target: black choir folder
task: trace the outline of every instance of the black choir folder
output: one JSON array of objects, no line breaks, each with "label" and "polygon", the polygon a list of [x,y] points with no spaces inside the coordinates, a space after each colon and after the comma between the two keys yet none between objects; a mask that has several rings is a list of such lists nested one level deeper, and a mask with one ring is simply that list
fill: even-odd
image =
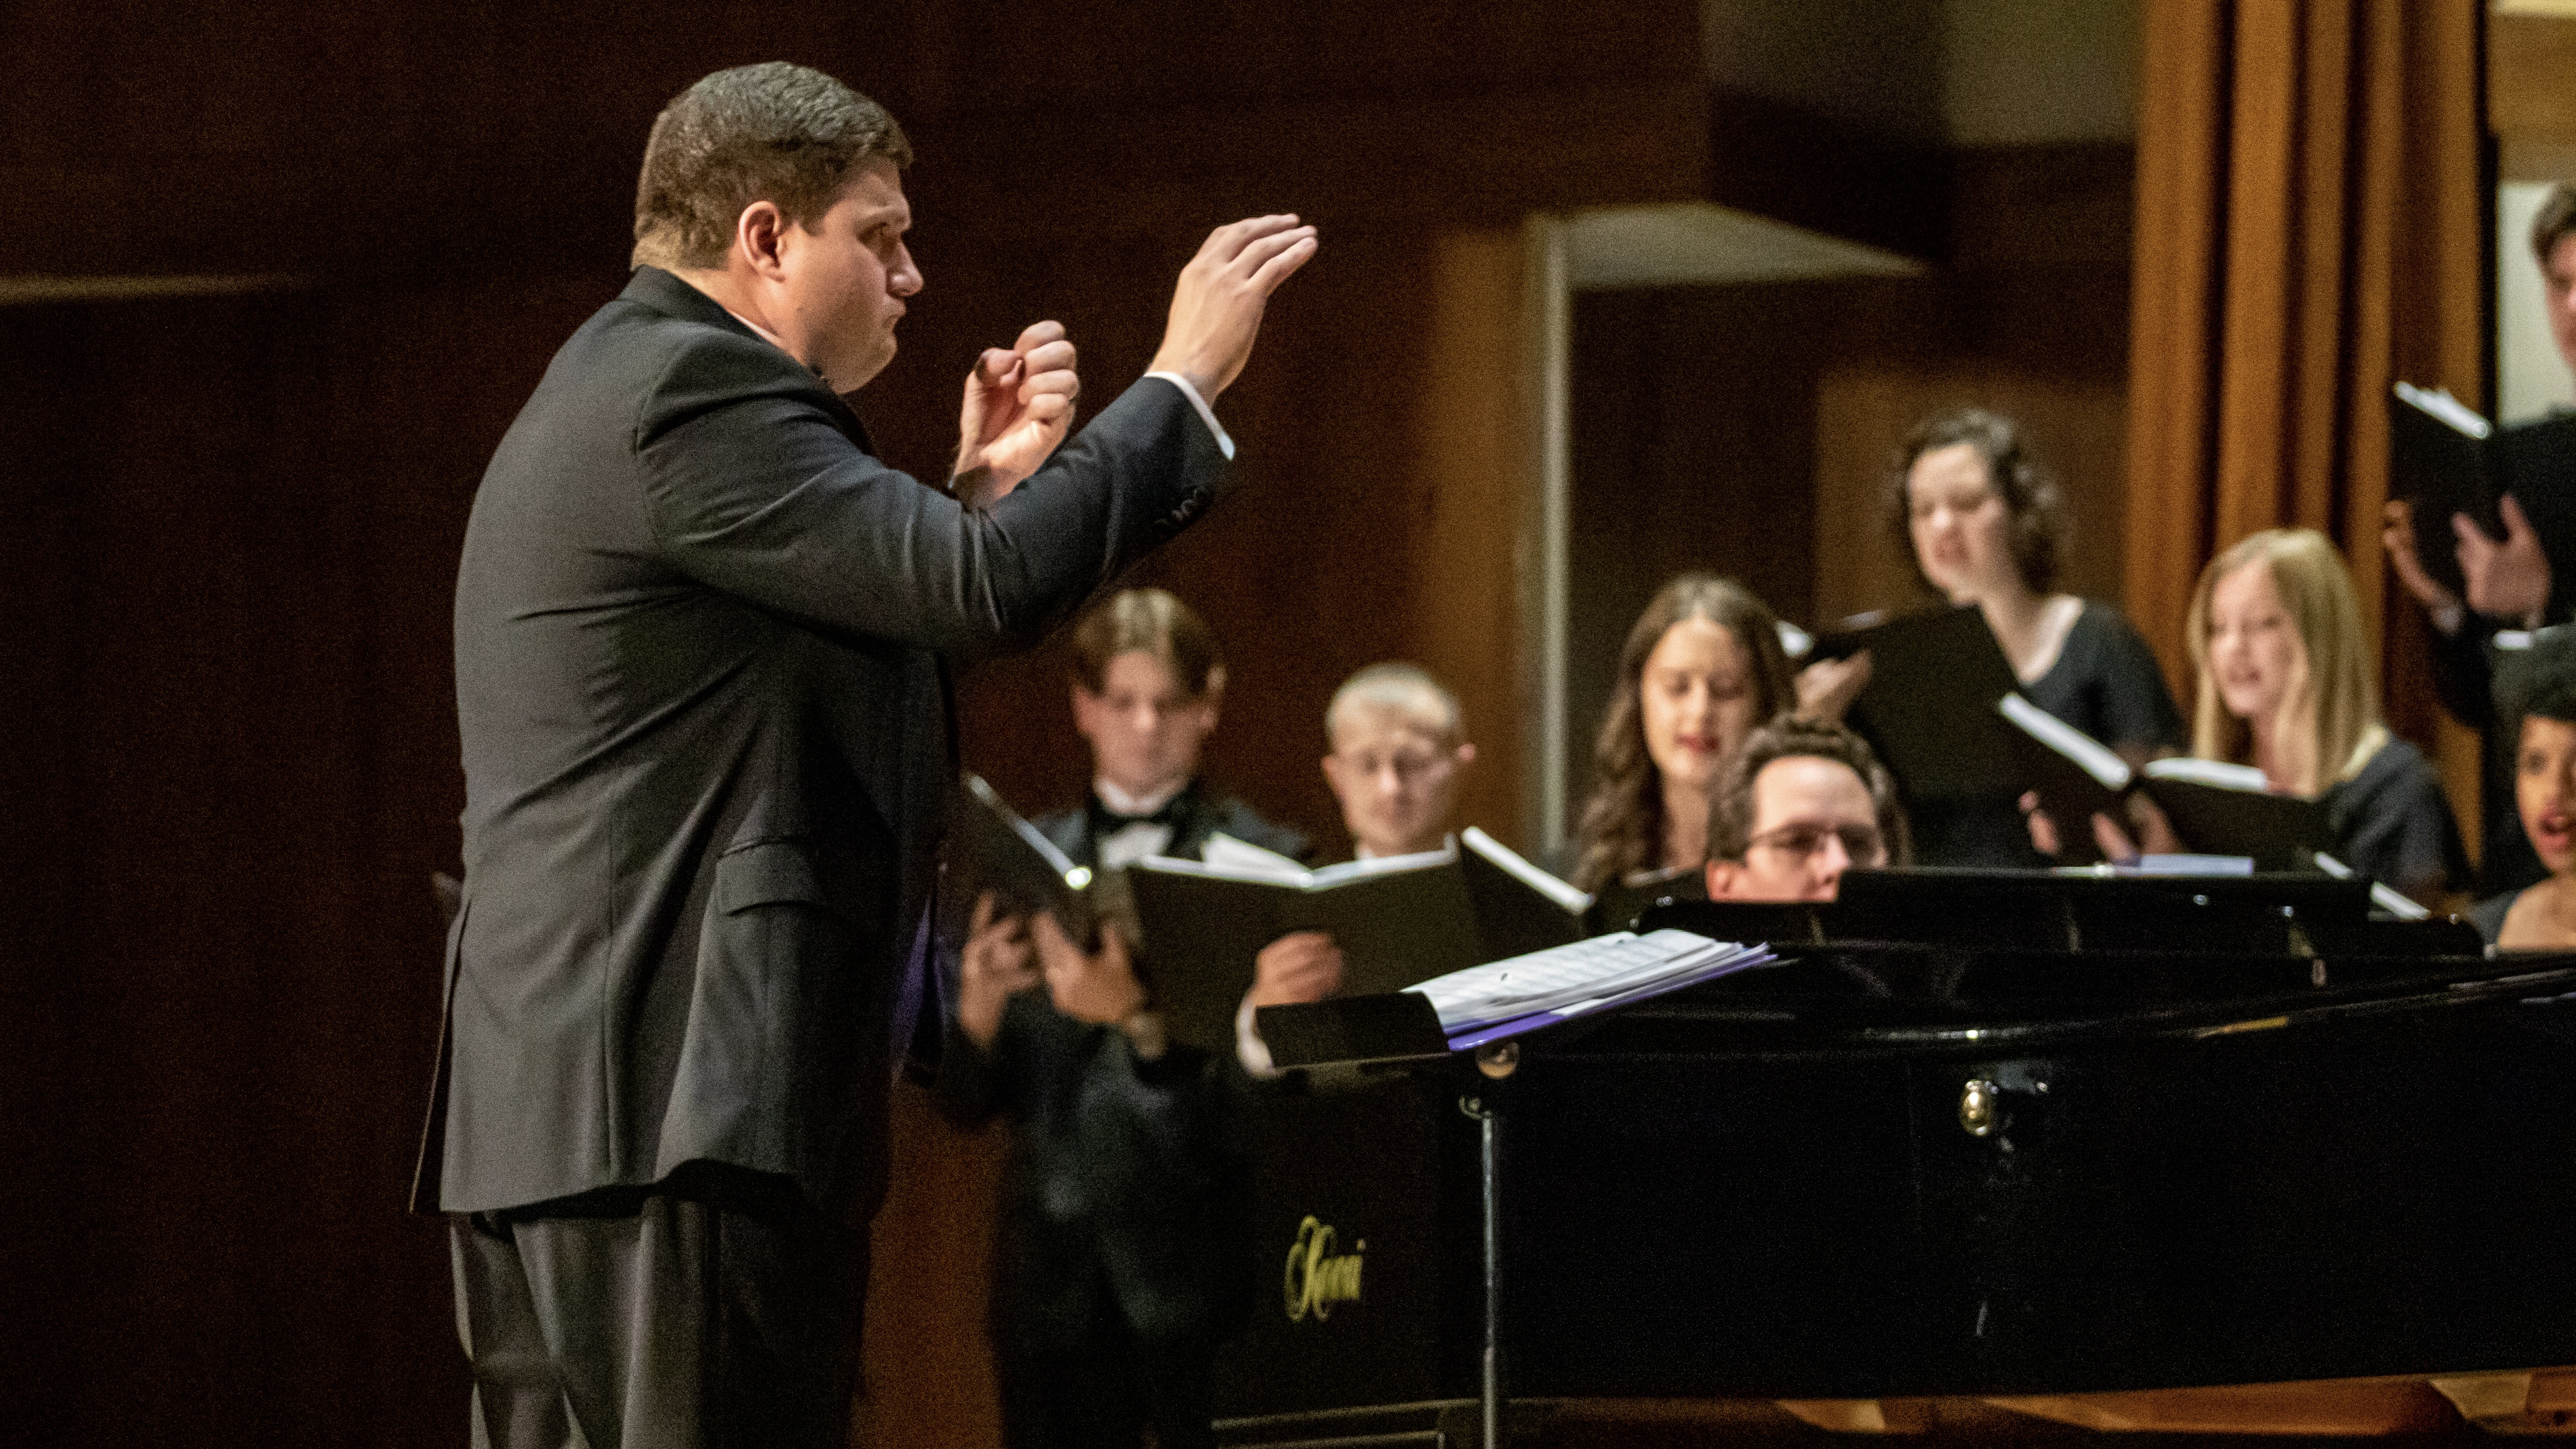
[{"label": "black choir folder", "polygon": [[1776,959],[1766,947],[1721,942],[1680,929],[1663,929],[1646,935],[1618,932],[1456,971],[1395,992],[1343,997],[1306,1005],[1261,1007],[1256,1025],[1278,1066],[1299,1067],[1438,1056],[1470,1049],[1639,1002]]},{"label": "black choir folder", "polygon": [[1002,914],[1051,911],[1076,942],[1091,940],[1101,895],[1092,870],[1077,865],[1014,809],[981,776],[967,772],[954,799],[947,859],[959,900],[970,904],[987,890],[994,895]]},{"label": "black choir folder", "polygon": [[1168,1032],[1176,1039],[1212,1050],[1233,1040],[1235,1013],[1252,980],[1255,956],[1279,937],[1305,929],[1329,933],[1345,955],[1345,995],[1388,993],[1486,960],[1579,940],[1592,901],[1473,827],[1437,852],[1356,861],[1309,871],[1283,857],[1223,836],[1212,838],[1202,862],[1150,856],[1125,872]]},{"label": "black choir folder", "polygon": [[2017,688],[2017,680],[1978,607],[1967,605],[1824,634],[1817,639],[1810,658],[1842,658],[1865,649],[1871,656],[1871,678],[1848,711],[1851,728],[1868,740],[1907,798],[1915,802],[2016,794],[2022,788],[2010,774],[2007,732],[1995,714],[1997,701]]},{"label": "black choir folder", "polygon": [[2400,381],[2392,388],[2396,404],[2390,408],[2390,467],[2393,492],[2411,503],[2418,561],[2428,574],[2456,594],[2466,592],[2456,553],[2456,535],[2450,521],[2455,514],[2465,515],[2491,538],[2502,540],[2505,532],[2497,507],[2501,470],[2491,444],[2494,434],[2492,424],[2444,390],[2428,390]]},{"label": "black choir folder", "polygon": [[2013,755],[2058,827],[2063,859],[2099,859],[2089,821],[2098,812],[2125,823],[2124,799],[2133,789],[2156,802],[2186,848],[2199,853],[2251,858],[2259,871],[2312,871],[2314,854],[2332,844],[2323,802],[2269,791],[2259,770],[2198,759],[2162,759],[2134,770],[2107,747],[2013,693],[1997,703],[1995,712],[2012,727]]}]

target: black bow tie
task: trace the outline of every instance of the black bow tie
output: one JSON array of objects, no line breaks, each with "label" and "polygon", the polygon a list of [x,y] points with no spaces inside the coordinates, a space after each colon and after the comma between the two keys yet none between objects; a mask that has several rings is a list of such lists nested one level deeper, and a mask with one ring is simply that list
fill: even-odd
[{"label": "black bow tie", "polygon": [[1126,815],[1115,811],[1095,795],[1090,802],[1091,823],[1096,838],[1102,838],[1128,827],[1144,824],[1161,825],[1177,830],[1181,825],[1187,791],[1183,790],[1150,814]]}]

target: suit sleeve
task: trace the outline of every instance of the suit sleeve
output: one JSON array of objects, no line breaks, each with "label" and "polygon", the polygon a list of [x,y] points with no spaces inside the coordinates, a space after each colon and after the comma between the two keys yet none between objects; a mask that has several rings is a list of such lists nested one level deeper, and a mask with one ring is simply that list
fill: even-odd
[{"label": "suit sleeve", "polygon": [[1033,642],[1130,563],[1204,512],[1222,489],[1225,468],[1216,441],[1177,388],[1162,380],[1142,379],[1067,442],[1045,466],[989,509],[971,509],[870,457],[846,432],[819,383],[764,344],[713,333],[681,350],[640,409],[635,436],[650,530],[671,563],[703,583],[831,633],[953,652],[977,652]]},{"label": "suit sleeve", "polygon": [[2418,609],[2414,610],[2429,638],[2433,679],[2437,697],[2457,721],[2471,729],[2486,730],[2495,727],[2492,670],[2486,647],[2496,630],[2492,622],[2467,610],[2459,628],[2446,634]]}]

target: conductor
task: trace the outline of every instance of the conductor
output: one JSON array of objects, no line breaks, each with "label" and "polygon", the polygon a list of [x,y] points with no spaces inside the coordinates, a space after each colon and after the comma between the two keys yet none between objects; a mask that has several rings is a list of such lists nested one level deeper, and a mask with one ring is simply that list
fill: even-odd
[{"label": "conductor", "polygon": [[416,1206],[446,1210],[478,1445],[834,1444],[848,1437],[870,1219],[883,1194],[890,1061],[938,1004],[927,980],[934,855],[954,768],[947,658],[1030,642],[1219,497],[1232,447],[1209,407],[1245,365],[1270,292],[1316,252],[1314,230],[1277,215],[1220,227],[1182,272],[1153,368],[1068,441],[1078,389],[1073,345],[1052,321],[982,354],[966,382],[957,467],[943,488],[879,463],[846,400],[894,357],[896,325],[924,282],[906,247],[908,142],[886,111],[822,73],[776,62],[715,73],[677,97],[653,124],[638,191],[633,280],[566,342],[495,454],[472,507],[453,622],[464,771],[464,889],[446,956],[447,1014]]}]

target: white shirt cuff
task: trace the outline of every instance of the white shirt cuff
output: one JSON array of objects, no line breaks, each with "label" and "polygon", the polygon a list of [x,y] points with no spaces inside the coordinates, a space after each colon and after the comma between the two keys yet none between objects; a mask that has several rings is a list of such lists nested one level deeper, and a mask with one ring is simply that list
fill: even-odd
[{"label": "white shirt cuff", "polygon": [[1236,449],[1233,440],[1216,418],[1209,404],[1190,381],[1179,374],[1168,371],[1152,371],[1146,377],[1164,379],[1176,386],[1193,406],[1216,440],[1224,458],[1230,461],[1235,457]]},{"label": "white shirt cuff", "polygon": [[1272,1079],[1284,1074],[1275,1066],[1271,1053],[1255,1027],[1255,1005],[1248,992],[1239,1007],[1235,1022],[1235,1032],[1238,1060],[1248,1074],[1257,1079]]}]

